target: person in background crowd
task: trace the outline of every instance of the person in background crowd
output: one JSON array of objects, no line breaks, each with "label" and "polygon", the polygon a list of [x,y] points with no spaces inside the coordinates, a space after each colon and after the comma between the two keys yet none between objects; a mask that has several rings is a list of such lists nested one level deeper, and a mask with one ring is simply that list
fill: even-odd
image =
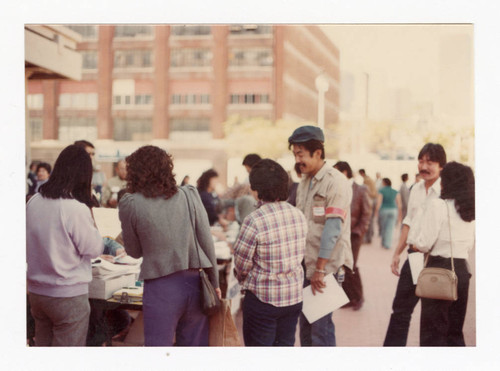
[{"label": "person in background crowd", "polygon": [[[399,277],[395,296],[392,307],[393,311],[389,324],[384,342],[384,346],[405,346],[407,341],[408,334],[412,313],[419,299],[415,294],[415,285],[413,281],[408,258],[405,261],[399,273],[400,256],[407,244],[408,233],[421,210],[429,200],[440,198],[441,186],[440,173],[446,163],[446,154],[444,149],[440,144],[426,143],[418,154],[418,168],[423,180],[415,185],[410,193],[407,216],[403,221],[398,244],[393,255],[391,263],[391,269],[393,274]],[[408,255],[415,252],[411,244],[408,250]]]},{"label": "person in background crowd", "polygon": [[186,185],[189,184],[190,179],[189,175],[185,175],[183,179],[180,186],[181,186],[181,187]]},{"label": "person in background crowd", "polygon": [[413,226],[408,237],[408,241],[421,252],[428,253],[431,249],[427,267],[433,267],[451,269],[451,254],[452,254],[455,273],[458,279],[457,294],[458,299],[455,301],[421,298],[422,305],[420,327],[420,346],[465,346],[463,327],[468,301],[469,282],[471,275],[468,268],[467,260],[469,253],[475,245],[475,182],[473,173],[471,168],[456,162],[447,163],[441,172],[441,197],[430,201],[419,223]]},{"label": "person in background crowd", "polygon": [[[95,158],[96,153],[95,150],[95,146],[90,142],[86,140],[78,140],[74,142],[74,145],[80,147],[86,151],[89,155],[91,159],[93,170],[97,168],[97,163],[96,165]],[[101,194],[97,194],[95,190],[93,189],[92,188],[93,206],[94,207],[98,207],[100,206],[100,202]]]},{"label": "person in background crowd", "polygon": [[93,166],[93,171],[92,184],[94,192],[95,192],[99,199],[102,197],[102,189],[104,185],[106,182],[106,175],[101,170],[101,165],[97,164]]},{"label": "person in background crowd", "polygon": [[253,166],[249,178],[252,191],[259,202],[258,209],[250,214],[244,219],[239,236],[234,246],[234,253],[236,276],[245,294],[243,305],[243,333],[246,346],[293,346],[295,342],[295,335],[298,318],[301,312],[304,274],[301,263],[304,256],[307,223],[304,214],[285,201],[288,197],[288,174],[277,162],[265,158]]},{"label": "person in background crowd", "polygon": [[[244,158],[242,164],[245,168],[250,175],[250,173],[254,165],[258,163],[261,159],[261,157],[257,154],[247,154]],[[248,183],[250,179],[246,179],[246,183]]]},{"label": "person in background crowd", "polygon": [[29,168],[29,172],[27,176],[27,183],[28,189],[27,196],[35,194],[35,190],[37,182],[37,175],[36,173],[37,165],[41,162],[37,161],[32,161]]},{"label": "person in background crowd", "polygon": [[[303,212],[308,222],[308,232],[306,240],[305,262],[306,274],[304,286],[311,284],[312,294],[323,293],[325,275],[335,274],[338,281],[342,282],[344,278],[344,265],[353,270],[353,260],[350,239],[350,206],[352,195],[352,189],[345,176],[335,169],[326,165],[324,146],[324,135],[322,130],[315,126],[303,126],[296,129],[289,138],[289,146],[293,151],[295,162],[299,164],[301,173],[304,174],[297,190],[297,208]],[[309,323],[304,315],[300,315],[300,337],[302,346],[336,346],[335,328],[332,318],[332,313],[329,313],[313,323]]]},{"label": "person in background crowd", "polygon": [[410,192],[414,186],[421,181],[422,178],[420,174],[418,173],[416,173],[415,176],[415,182],[411,185],[409,189],[410,189]]},{"label": "person in background crowd", "polygon": [[370,219],[370,221],[367,232],[365,233],[364,242],[367,243],[371,243],[374,233],[374,221],[376,202],[378,193],[375,183],[372,178],[367,175],[364,169],[360,169],[359,172],[360,175],[363,179],[363,183],[367,188],[368,194],[371,200],[372,208],[372,213]]},{"label": "person in background crowd", "polygon": [[377,191],[381,189],[380,188],[384,187],[383,186],[383,178],[382,180],[380,172],[376,172],[375,186],[376,186]]},{"label": "person in background crowd", "polygon": [[359,310],[364,302],[363,293],[363,289],[357,262],[361,245],[365,234],[369,224],[372,211],[372,205],[366,187],[358,185],[354,180],[352,170],[349,164],[343,161],[339,161],[333,166],[338,170],[344,174],[352,185],[351,220],[351,245],[353,257],[353,270],[346,269],[345,278],[343,288],[350,301],[346,306],[350,306],[355,310]]},{"label": "person in background crowd", "polygon": [[[207,346],[209,325],[207,316],[201,311],[200,299],[200,279],[199,268],[204,268],[220,299],[221,296],[217,273],[217,266],[214,247],[207,216],[198,193],[194,187],[188,185],[183,188],[190,197],[190,204],[194,210],[190,212],[185,192],[178,189],[173,172],[173,164],[171,156],[162,149],[155,146],[148,145],[140,148],[126,158],[127,166],[127,193],[121,198],[118,210],[122,228],[123,239],[127,253],[134,258],[143,258],[139,279],[144,281],[143,306],[145,346],[173,346],[174,338],[177,346]],[[191,214],[195,220],[195,229],[192,225]],[[195,242],[196,237],[199,242],[199,248]]]},{"label": "person in background crowd", "polygon": [[[297,190],[299,183],[300,182],[293,182],[291,174],[289,176],[290,179],[289,184],[289,196],[288,201],[291,205],[296,206],[296,202]],[[298,178],[301,179],[302,176],[300,168],[300,165],[296,163],[294,166],[294,170]]]},{"label": "person in background crowd", "polygon": [[40,187],[46,183],[49,179],[51,172],[51,165],[45,162],[42,162],[37,165],[36,173],[37,175],[37,180],[35,188],[35,193],[39,192],[40,191]]},{"label": "person in background crowd", "polygon": [[394,227],[401,221],[401,201],[400,196],[396,190],[392,188],[392,183],[389,178],[383,178],[382,183],[383,186],[380,188],[375,212],[378,217],[380,228],[380,233],[382,246],[387,249],[391,249],[394,230]]},{"label": "person in background crowd", "polygon": [[127,170],[125,159],[121,159],[123,160],[118,161],[115,168],[116,176],[110,178],[103,188],[101,203],[104,207],[116,208],[118,204],[118,192],[126,187],[127,181],[126,182]]},{"label": "person in background crowd", "polygon": [[27,268],[27,282],[31,312],[35,320],[35,346],[84,346],[86,341],[90,309],[88,297],[88,285],[91,279],[91,259],[99,256],[103,250],[103,242],[92,215],[92,204],[91,188],[92,166],[90,158],[84,150],[74,145],[70,145],[61,152],[57,159],[51,176],[45,185],[28,202],[26,208]]},{"label": "person in background crowd", "polygon": [[407,213],[408,201],[410,192],[409,188],[407,184],[409,178],[407,173],[405,173],[401,175],[401,177],[402,183],[400,187],[399,193],[401,198],[401,202],[402,218],[403,219],[406,217]]},{"label": "person in background crowd", "polygon": [[214,225],[218,221],[223,227],[227,225],[227,222],[219,215],[222,208],[221,200],[215,191],[216,187],[216,183],[218,178],[218,173],[213,169],[209,169],[200,176],[197,181],[197,187],[201,200],[206,211],[208,216],[210,226]]}]

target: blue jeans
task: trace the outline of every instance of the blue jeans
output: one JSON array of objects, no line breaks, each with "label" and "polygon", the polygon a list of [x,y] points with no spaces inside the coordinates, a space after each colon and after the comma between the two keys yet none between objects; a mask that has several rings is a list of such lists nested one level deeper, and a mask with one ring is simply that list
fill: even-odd
[{"label": "blue jeans", "polygon": [[302,302],[294,305],[283,307],[276,307],[270,304],[262,302],[251,292],[247,290],[243,302],[243,331],[245,346],[294,346],[297,321],[302,309]]},{"label": "blue jeans", "polygon": [[[303,313],[300,314],[300,336],[301,346],[336,346],[335,327],[332,318],[332,312],[319,319],[311,324],[307,320]],[[304,283],[304,287],[310,284],[310,280],[305,279]]]},{"label": "blue jeans", "polygon": [[379,216],[380,228],[383,248],[384,247],[387,249],[391,248],[392,244],[393,234],[398,212],[398,209],[389,209],[381,208],[379,211]]}]

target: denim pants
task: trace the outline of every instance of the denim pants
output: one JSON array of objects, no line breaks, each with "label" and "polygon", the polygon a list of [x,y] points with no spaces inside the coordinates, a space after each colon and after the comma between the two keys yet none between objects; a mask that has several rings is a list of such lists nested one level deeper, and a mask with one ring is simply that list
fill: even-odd
[{"label": "denim pants", "polygon": [[[319,319],[311,324],[307,320],[303,313],[300,314],[300,336],[301,346],[336,346],[335,327],[332,318],[332,312]],[[305,279],[304,283],[304,287],[310,284],[310,280]]]},{"label": "denim pants", "polygon": [[392,245],[393,234],[398,212],[398,209],[392,209],[381,208],[379,211],[379,215],[380,229],[383,248],[390,249]]},{"label": "denim pants", "polygon": [[177,346],[208,346],[208,317],[202,313],[200,302],[200,280],[199,273],[196,269],[179,271],[169,275],[155,279],[145,280],[144,284],[143,307],[145,346],[173,346],[175,336]]},{"label": "denim pants", "polygon": [[[413,282],[408,258],[406,260],[401,269],[400,275],[392,308],[393,312],[391,315],[389,324],[384,342],[384,346],[406,346],[411,318],[413,311],[420,298],[415,295],[415,289],[416,285]],[[408,254],[413,253],[413,251],[409,249]]]},{"label": "denim pants", "polygon": [[297,321],[302,309],[302,302],[294,305],[283,307],[277,307],[261,301],[251,292],[247,290],[243,302],[243,331],[245,346],[294,346]]}]

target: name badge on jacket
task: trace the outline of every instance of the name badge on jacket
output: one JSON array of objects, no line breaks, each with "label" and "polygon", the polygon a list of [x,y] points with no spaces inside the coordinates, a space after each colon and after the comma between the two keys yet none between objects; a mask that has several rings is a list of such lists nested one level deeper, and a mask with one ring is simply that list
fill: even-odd
[{"label": "name badge on jacket", "polygon": [[313,216],[324,216],[325,214],[325,208],[320,206],[316,206],[318,207],[313,207]]}]

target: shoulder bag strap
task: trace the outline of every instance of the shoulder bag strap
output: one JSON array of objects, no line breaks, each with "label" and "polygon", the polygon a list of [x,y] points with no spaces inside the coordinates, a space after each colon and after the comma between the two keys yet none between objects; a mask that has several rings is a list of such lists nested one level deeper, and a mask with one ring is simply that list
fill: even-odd
[{"label": "shoulder bag strap", "polygon": [[451,263],[452,271],[455,272],[454,266],[454,262],[452,250],[452,242],[451,225],[450,214],[449,207],[448,203],[446,203],[447,207],[448,217],[449,228],[450,240],[450,247]]},{"label": "shoulder bag strap", "polygon": [[188,192],[184,189],[181,187],[177,188],[179,189],[184,193],[186,197],[189,214],[192,227],[193,231],[196,248],[200,269],[201,271],[201,262],[199,250],[200,248],[196,232],[193,216],[192,217],[190,198]]}]

